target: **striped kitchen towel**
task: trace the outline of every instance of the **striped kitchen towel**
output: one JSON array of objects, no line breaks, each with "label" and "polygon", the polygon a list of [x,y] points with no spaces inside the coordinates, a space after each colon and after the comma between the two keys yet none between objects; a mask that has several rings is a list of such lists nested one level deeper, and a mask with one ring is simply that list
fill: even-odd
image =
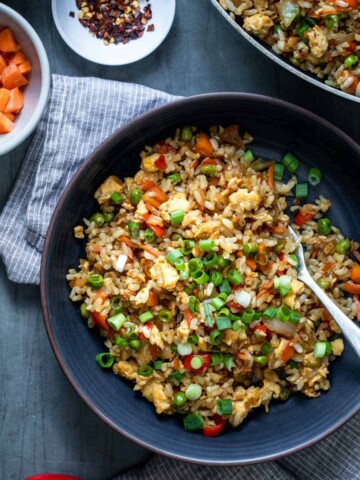
[{"label": "striped kitchen towel", "polygon": [[6,267],[9,279],[17,283],[38,284],[42,249],[50,219],[61,194],[71,178],[89,153],[107,137],[117,129],[143,113],[176,99],[174,96],[142,86],[94,78],[78,78],[53,75],[51,92],[48,104],[26,156],[20,173],[13,190],[0,216],[1,233],[0,240],[0,254]]}]

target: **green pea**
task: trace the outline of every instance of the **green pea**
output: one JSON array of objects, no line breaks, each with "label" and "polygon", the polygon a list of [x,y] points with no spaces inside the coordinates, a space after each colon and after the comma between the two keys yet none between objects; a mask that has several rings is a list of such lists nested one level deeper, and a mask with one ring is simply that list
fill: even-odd
[{"label": "green pea", "polygon": [[176,393],[174,397],[173,398],[173,404],[178,407],[180,407],[184,406],[187,401],[187,399],[184,393],[180,391],[181,392]]},{"label": "green pea", "polygon": [[82,303],[80,307],[80,312],[83,318],[87,319],[88,317],[89,319],[90,314],[88,310],[85,308],[87,307],[86,303]]},{"label": "green pea", "polygon": [[321,279],[317,281],[318,285],[324,290],[327,290],[330,286],[330,282],[324,279]]},{"label": "green pea", "polygon": [[110,199],[117,205],[122,204],[124,200],[124,196],[121,194],[117,192],[114,192],[110,195]]},{"label": "green pea", "polygon": [[137,205],[140,201],[143,194],[143,191],[138,188],[135,188],[131,190],[130,195],[130,200],[133,205]]},{"label": "green pea", "polygon": [[348,68],[352,68],[359,62],[359,58],[357,55],[353,54],[347,56],[344,61],[344,65]]},{"label": "green pea", "polygon": [[102,275],[98,274],[90,274],[87,280],[87,284],[91,287],[95,289],[98,289],[102,287],[104,283],[104,280]]},{"label": "green pea", "polygon": [[129,343],[130,348],[132,348],[134,350],[139,350],[141,346],[141,342],[140,339],[136,338],[132,338],[134,339],[130,339],[128,343]]},{"label": "green pea", "polygon": [[180,136],[181,140],[185,142],[188,142],[192,140],[193,134],[191,127],[190,127],[187,126],[182,128]]},{"label": "green pea", "polygon": [[332,229],[332,225],[331,221],[327,218],[323,218],[318,220],[318,230],[319,234],[323,235],[327,235],[330,234]]},{"label": "green pea", "polygon": [[115,215],[115,213],[113,212],[106,212],[105,211],[104,216],[106,222],[110,222],[114,219]]},{"label": "green pea", "polygon": [[339,241],[336,245],[335,249],[337,253],[342,254],[349,254],[351,250],[351,243],[349,239],[346,239]]},{"label": "green pea", "polygon": [[325,19],[325,24],[328,29],[334,31],[338,30],[339,26],[339,23],[340,19],[339,15],[328,15]]},{"label": "green pea", "polygon": [[90,217],[90,221],[95,223],[98,226],[102,226],[105,222],[105,218],[103,214],[101,213],[95,213]]}]

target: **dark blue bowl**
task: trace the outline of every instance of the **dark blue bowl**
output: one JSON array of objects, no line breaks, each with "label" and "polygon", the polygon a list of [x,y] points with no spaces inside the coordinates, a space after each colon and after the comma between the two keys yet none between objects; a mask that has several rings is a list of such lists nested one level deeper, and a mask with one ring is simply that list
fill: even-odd
[{"label": "dark blue bowl", "polygon": [[299,174],[305,179],[306,167],[315,165],[320,168],[324,178],[318,190],[333,201],[330,217],[350,238],[360,239],[360,190],[357,185],[360,174],[360,147],[337,128],[313,114],[293,105],[274,99],[255,95],[232,93],[219,93],[188,98],[157,109],[140,117],[115,133],[94,151],[74,177],[64,192],[53,216],[46,239],[41,270],[41,295],[43,312],[48,335],[56,356],[71,384],[90,408],[119,433],[147,448],[179,459],[210,464],[244,464],[270,460],[299,450],[325,437],[347,421],[360,409],[360,366],[356,356],[348,345],[343,356],[331,365],[331,390],[316,399],[308,399],[301,395],[294,396],[286,403],[272,402],[269,415],[258,409],[237,429],[228,429],[221,437],[205,438],[200,434],[192,434],[184,432],[181,417],[156,416],[153,406],[132,390],[132,385],[119,377],[99,369],[94,360],[96,353],[103,350],[103,343],[94,330],[90,331],[80,317],[78,306],[69,301],[69,288],[65,278],[68,268],[77,266],[79,258],[84,257],[84,246],[73,237],[73,228],[83,217],[87,217],[96,207],[93,194],[98,186],[108,175],[131,176],[139,169],[139,153],[145,144],[151,144],[174,132],[177,126],[191,124],[205,128],[214,124],[238,123],[253,134],[255,140],[252,148],[256,154],[272,159],[279,159],[289,150],[301,159],[303,168]]}]

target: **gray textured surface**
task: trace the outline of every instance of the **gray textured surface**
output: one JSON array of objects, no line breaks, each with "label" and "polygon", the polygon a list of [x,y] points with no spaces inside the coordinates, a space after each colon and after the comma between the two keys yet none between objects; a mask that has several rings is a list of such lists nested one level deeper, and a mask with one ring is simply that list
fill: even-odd
[{"label": "gray textured surface", "polygon": [[[106,480],[119,471],[146,458],[147,452],[116,435],[83,404],[67,382],[55,360],[45,334],[40,308],[38,288],[19,286],[8,281],[2,264],[0,270],[0,393],[0,480],[21,480],[29,475],[41,472],[61,472],[80,476],[85,480]],[[167,39],[155,53],[138,63],[123,67],[104,67],[89,63],[76,55],[63,43],[53,24],[49,0],[7,0],[7,4],[20,12],[35,27],[47,49],[53,73],[83,76],[94,76],[139,83],[180,95],[190,95],[213,91],[244,91],[275,96],[301,105],[327,118],[359,141],[359,106],[327,94],[282,70],[244,42],[205,0],[178,0],[175,22]],[[0,194],[0,209],[4,205],[20,167],[26,148],[26,144],[1,159]]]}]

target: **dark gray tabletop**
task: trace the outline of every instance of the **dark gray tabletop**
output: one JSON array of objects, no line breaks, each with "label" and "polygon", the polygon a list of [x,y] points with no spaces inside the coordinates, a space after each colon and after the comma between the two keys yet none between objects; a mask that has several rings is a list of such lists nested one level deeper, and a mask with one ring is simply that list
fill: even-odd
[{"label": "dark gray tabletop", "polygon": [[[69,385],[55,359],[46,336],[41,313],[38,288],[13,284],[7,280],[4,266],[0,263],[0,403],[0,480],[20,480],[32,474],[43,472],[66,473],[79,476],[86,480],[108,480],[113,475],[146,459],[148,452],[116,434],[89,410]],[[7,4],[21,13],[34,27],[43,41],[48,53],[52,72],[74,76],[93,76],[142,84],[176,94],[185,96],[214,91],[239,91],[263,94],[278,97],[300,105],[322,115],[359,141],[359,105],[328,94],[284,71],[246,43],[220,16],[207,0],[178,0],[175,22],[169,35],[160,48],[149,57],[133,65],[121,67],[105,67],[90,63],[73,53],[61,39],[52,20],[50,0],[6,0]],[[4,205],[17,176],[28,142],[1,159],[0,192],[0,209]]]}]

